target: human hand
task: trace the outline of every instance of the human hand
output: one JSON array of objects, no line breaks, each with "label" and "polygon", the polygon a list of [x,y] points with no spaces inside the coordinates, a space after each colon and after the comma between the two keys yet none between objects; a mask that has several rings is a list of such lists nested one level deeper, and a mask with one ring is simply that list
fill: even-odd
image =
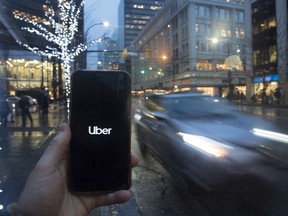
[{"label": "human hand", "polygon": [[[104,205],[108,205],[126,202],[130,199],[131,195],[129,191],[123,190],[112,193],[97,193],[81,194],[73,193],[68,190],[67,175],[68,160],[67,162],[71,134],[69,126],[66,124],[62,124],[57,135],[51,142],[31,173],[28,179],[18,202],[18,209],[23,215],[36,216],[42,215],[43,216],[55,216],[59,215],[64,216],[64,215],[75,216],[87,215],[95,208]],[[139,161],[138,157],[132,155],[132,166],[136,166]]]}]

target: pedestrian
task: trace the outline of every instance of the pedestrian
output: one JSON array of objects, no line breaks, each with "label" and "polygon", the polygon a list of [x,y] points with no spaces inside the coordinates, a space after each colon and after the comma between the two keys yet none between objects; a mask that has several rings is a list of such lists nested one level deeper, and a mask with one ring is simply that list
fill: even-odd
[{"label": "pedestrian", "polygon": [[41,102],[40,102],[42,110],[42,116],[44,117],[48,117],[49,100],[49,98],[47,94],[48,93],[43,93],[42,97],[41,98]]},{"label": "pedestrian", "polygon": [[280,89],[281,88],[277,88],[274,93],[274,96],[276,100],[276,103],[279,104],[281,103],[281,99],[282,95]]},{"label": "pedestrian", "polygon": [[240,95],[240,104],[244,104],[243,103],[245,100],[245,96],[243,92],[241,90]]},{"label": "pedestrian", "polygon": [[26,95],[22,93],[20,96],[20,99],[18,103],[19,103],[19,106],[21,110],[22,120],[22,126],[25,127],[26,125],[26,115],[29,119],[32,127],[33,125],[33,121],[30,111],[30,109],[29,109],[32,104],[31,104],[29,99]]},{"label": "pedestrian", "polygon": [[[71,192],[68,188],[67,172],[68,172],[67,165],[69,146],[71,137],[71,133],[68,124],[62,124],[57,135],[50,143],[35,167],[30,174],[27,180],[18,202],[12,203],[6,207],[4,215],[22,215],[37,216],[41,215],[52,216],[87,216],[94,208],[106,205],[110,205],[122,203],[128,201],[131,197],[131,193],[127,190],[121,190],[114,192],[88,193],[77,193]],[[131,166],[136,166],[139,161],[139,157],[132,155]]]},{"label": "pedestrian", "polygon": [[266,88],[263,88],[262,93],[262,104],[266,104],[267,103],[267,99]]},{"label": "pedestrian", "polygon": [[0,102],[0,125],[6,127],[8,122],[8,116],[10,112],[11,114],[11,111],[7,100],[6,97],[1,97]]}]

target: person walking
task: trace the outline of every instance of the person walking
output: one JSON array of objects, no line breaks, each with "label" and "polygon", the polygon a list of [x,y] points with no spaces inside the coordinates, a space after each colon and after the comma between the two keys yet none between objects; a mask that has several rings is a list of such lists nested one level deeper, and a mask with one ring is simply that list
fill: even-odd
[{"label": "person walking", "polygon": [[27,115],[30,121],[32,127],[33,125],[33,120],[29,109],[31,105],[29,99],[25,94],[22,94],[20,95],[19,106],[21,110],[22,118],[22,127],[25,127],[26,125],[26,117]]},{"label": "person walking", "polygon": [[6,127],[8,122],[8,114],[11,112],[8,102],[5,97],[1,97],[3,98],[0,98],[0,125]]},{"label": "person walking", "polygon": [[49,98],[47,94],[48,93],[43,93],[43,95],[41,97],[41,101],[40,105],[41,103],[42,112],[42,116],[44,117],[48,117],[49,100]]}]

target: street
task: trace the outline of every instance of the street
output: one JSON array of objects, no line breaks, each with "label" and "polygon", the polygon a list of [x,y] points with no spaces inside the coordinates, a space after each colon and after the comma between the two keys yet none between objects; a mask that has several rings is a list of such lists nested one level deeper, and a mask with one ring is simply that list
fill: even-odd
[{"label": "street", "polygon": [[[108,216],[113,215],[128,216],[147,215],[158,216],[163,215],[167,216],[214,215],[262,215],[260,211],[244,201],[235,203],[230,202],[222,197],[207,196],[193,188],[189,191],[184,190],[176,184],[177,179],[174,174],[171,176],[163,166],[158,162],[157,158],[150,154],[143,156],[140,152],[133,125],[132,126],[132,152],[140,156],[140,164],[133,169],[132,178],[132,186],[131,191],[133,195],[132,199],[128,202],[124,204],[108,206],[102,207],[93,211],[89,216]],[[0,200],[0,205],[6,206],[8,204],[17,200],[27,177],[49,142],[55,133],[59,125],[64,119],[65,114],[62,106],[56,106],[50,107],[48,118],[44,119],[37,113],[32,114],[34,122],[33,127],[21,128],[21,118],[17,117],[16,122],[8,124],[8,128],[1,128],[0,135]],[[257,106],[239,106],[243,111],[260,115],[282,126],[283,132],[288,133],[287,123],[288,117],[288,110],[279,108],[271,107],[265,108]]]}]

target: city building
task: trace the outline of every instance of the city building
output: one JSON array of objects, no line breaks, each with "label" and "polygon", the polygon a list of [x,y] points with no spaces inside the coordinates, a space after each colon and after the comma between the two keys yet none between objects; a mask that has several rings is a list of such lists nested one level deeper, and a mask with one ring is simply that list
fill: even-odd
[{"label": "city building", "polygon": [[139,33],[156,13],[163,7],[165,0],[156,0],[158,1],[152,0],[121,0],[119,5],[118,12],[118,17],[119,39],[118,37],[119,45],[119,49],[128,48],[131,44],[132,41],[136,38]]},{"label": "city building", "polygon": [[98,66],[97,64],[98,69],[102,69],[117,70],[119,69],[119,56],[120,52],[118,49],[118,45],[117,41],[118,37],[117,38],[118,34],[117,29],[111,36],[111,37],[106,36],[97,44],[98,46]]},{"label": "city building", "polygon": [[252,76],[253,88],[253,93],[262,99],[263,91],[265,92],[267,96],[272,95],[274,98],[274,93],[278,88],[281,89],[282,97],[282,102],[287,102],[287,91],[288,89],[287,80],[287,13],[288,9],[287,0],[251,0],[252,22],[253,53],[253,72]]},{"label": "city building", "polygon": [[[33,28],[29,21],[33,21],[45,26],[49,26],[49,22],[45,12],[50,13],[49,5],[53,7],[56,12],[57,10],[58,1],[54,0],[49,1],[43,0],[31,0],[28,5],[27,2],[19,0],[2,0],[0,8],[0,91],[13,95],[20,90],[47,90],[51,97],[57,98],[63,93],[64,89],[62,68],[63,66],[59,60],[55,58],[49,58],[45,56],[40,56],[33,53],[17,43],[17,41],[28,44],[32,47],[36,47],[40,49],[45,49],[47,45],[52,45],[44,38],[36,34],[29,33],[28,31],[22,30],[23,26]],[[82,13],[79,20],[79,30],[75,38],[75,45],[82,41],[83,24]],[[83,57],[79,56],[72,67],[73,68],[81,68]],[[80,0],[75,0],[76,5],[80,3]]]},{"label": "city building", "polygon": [[228,1],[218,0],[184,0],[174,1],[170,0],[150,21],[133,42],[133,49],[138,55],[132,59],[133,90],[143,90],[160,88],[170,90],[177,88],[179,90],[199,89],[214,95],[228,96],[228,94],[235,94],[241,91],[246,95],[247,89],[247,84],[252,70],[251,49],[250,41],[246,39],[246,28],[249,23],[246,19],[247,8],[244,0],[232,0]]}]

